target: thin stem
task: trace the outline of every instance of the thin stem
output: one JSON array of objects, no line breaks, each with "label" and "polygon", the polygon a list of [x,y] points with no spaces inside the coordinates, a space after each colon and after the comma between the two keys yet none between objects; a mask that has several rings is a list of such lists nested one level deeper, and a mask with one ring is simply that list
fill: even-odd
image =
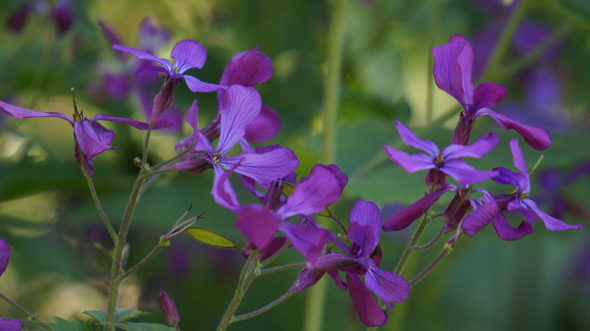
[{"label": "thin stem", "polygon": [[83,169],[84,172],[86,172],[85,176],[93,199],[96,207],[100,215],[101,219],[103,223],[107,229],[114,243],[116,244],[118,240],[118,237],[116,232],[107,217],[104,211],[97,194],[95,187],[93,183],[92,177],[87,175],[87,170]]},{"label": "thin stem", "polygon": [[255,254],[251,254],[246,261],[240,275],[239,279],[234,296],[231,301],[226,310],[217,328],[218,331],[226,330],[229,325],[232,321],[232,318],[240,303],[244,295],[244,291],[246,283],[249,277],[252,270],[252,263],[256,264],[256,259]]},{"label": "thin stem", "polygon": [[288,248],[291,242],[287,239],[283,246],[276,251],[273,255],[263,261],[261,261],[262,266],[265,266],[269,264],[281,254],[284,250]]},{"label": "thin stem", "polygon": [[430,213],[428,209],[423,216],[414,235],[408,244],[393,273],[400,275],[403,271],[413,251],[413,247],[415,246],[423,232],[426,226],[430,220]]},{"label": "thin stem", "polygon": [[148,151],[148,150],[151,133],[152,130],[154,125],[154,121],[152,120],[149,125],[146,135],[144,146],[141,163],[143,169],[147,163]]},{"label": "thin stem", "polygon": [[409,282],[410,286],[414,285],[424,278],[427,274],[431,272],[446,255],[448,255],[450,246],[446,245],[443,249],[435,259],[421,272],[413,279]]},{"label": "thin stem", "polygon": [[260,271],[260,276],[265,275],[267,275],[276,272],[293,269],[295,268],[304,267],[307,265],[307,262],[298,262],[300,263],[295,263],[276,267],[264,269]]},{"label": "thin stem", "polygon": [[162,247],[159,243],[154,249],[139,262],[134,266],[118,277],[117,280],[119,282],[123,280],[128,277],[142,267],[162,249]]},{"label": "thin stem", "polygon": [[442,235],[443,233],[444,227],[443,225],[437,234],[432,240],[427,243],[423,245],[417,245],[413,246],[413,249],[417,251],[421,251],[426,250],[434,245],[439,239]]},{"label": "thin stem", "polygon": [[179,159],[183,156],[191,152],[192,150],[193,145],[191,144],[185,149],[171,158],[167,160],[155,165],[150,168],[153,170],[157,170],[166,166],[167,166],[172,163]]},{"label": "thin stem", "polygon": [[8,303],[16,308],[26,315],[30,317],[36,321],[41,327],[47,330],[54,331],[56,330],[42,321],[41,321],[37,315],[33,314],[19,304],[14,301],[8,297],[4,294],[0,292],[0,297]]},{"label": "thin stem", "polygon": [[337,223],[337,224],[343,232],[343,233],[347,235],[347,229],[345,225],[335,216],[331,214],[329,218],[333,220],[333,221]]},{"label": "thin stem", "polygon": [[164,168],[166,169],[152,170],[150,171],[145,173],[142,175],[142,179],[144,180],[151,177],[163,174],[164,173],[175,171],[175,169],[173,168]]},{"label": "thin stem", "polygon": [[234,316],[231,320],[232,323],[248,319],[259,315],[273,308],[284,301],[290,297],[293,293],[289,291],[274,301],[264,307],[261,308],[252,312],[245,314]]}]

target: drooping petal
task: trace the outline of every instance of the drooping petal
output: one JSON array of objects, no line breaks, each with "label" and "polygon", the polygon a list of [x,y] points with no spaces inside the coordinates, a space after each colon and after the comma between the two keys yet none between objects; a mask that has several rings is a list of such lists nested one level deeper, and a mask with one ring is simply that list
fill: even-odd
[{"label": "drooping petal", "polygon": [[447,147],[443,150],[442,154],[445,160],[455,159],[467,157],[480,158],[487,154],[487,153],[497,145],[499,138],[497,134],[493,132],[488,132],[473,144],[468,146],[454,144]]},{"label": "drooping petal", "polygon": [[0,110],[7,114],[16,118],[17,119],[29,118],[38,117],[54,117],[63,119],[73,124],[73,119],[69,116],[61,113],[49,112],[43,112],[31,110],[19,107],[6,103],[0,101]]},{"label": "drooping petal", "polygon": [[526,235],[533,233],[534,230],[532,224],[527,221],[522,221],[518,228],[514,228],[508,223],[503,214],[504,213],[500,213],[492,218],[492,223],[496,232],[501,239],[508,241],[516,240],[521,238]]},{"label": "drooping petal", "polygon": [[[370,254],[375,248],[379,241],[382,224],[382,221],[380,211],[377,205],[374,202],[358,200],[353,206],[350,215],[351,227],[349,227],[348,237],[359,245],[365,251],[366,255]],[[367,240],[363,240],[365,234],[359,233],[354,229],[362,229],[366,226],[372,229],[371,234],[373,236],[371,245],[363,244],[363,242],[367,244]],[[362,227],[356,228],[352,228],[353,223],[360,225]]]},{"label": "drooping petal", "polygon": [[548,215],[541,211],[533,200],[525,199],[521,201],[524,204],[535,212],[543,222],[548,230],[556,232],[561,231],[572,229],[577,229],[581,230],[582,228],[581,224],[571,225],[567,224],[562,221]]},{"label": "drooping petal", "polygon": [[295,249],[299,252],[312,264],[316,262],[326,243],[330,235],[330,231],[323,229],[310,227],[306,227],[283,221],[285,222],[280,222],[278,230],[286,234],[287,238],[292,242]]},{"label": "drooping petal", "polygon": [[380,307],[373,296],[369,292],[363,283],[359,276],[347,272],[346,276],[349,292],[354,305],[358,312],[362,323],[368,326],[380,326],[386,323],[388,318],[385,310]]},{"label": "drooping petal", "polygon": [[443,45],[433,48],[432,53],[434,60],[433,73],[436,85],[441,89],[453,97],[466,108],[472,103],[473,93],[472,71],[473,57],[473,50],[468,40],[460,35],[453,35],[450,39],[448,44]]},{"label": "drooping petal", "polygon": [[396,120],[396,127],[401,137],[404,144],[408,145],[423,151],[432,156],[439,154],[439,148],[433,142],[429,141],[422,140],[419,138],[411,131],[400,122]]},{"label": "drooping petal", "polygon": [[258,116],[247,128],[244,136],[246,140],[252,143],[263,143],[271,139],[276,136],[279,131],[281,126],[281,122],[279,117],[277,113],[271,108],[263,105],[260,113]]},{"label": "drooping petal", "polygon": [[482,182],[492,178],[498,174],[494,171],[484,171],[478,170],[469,165],[463,161],[458,159],[454,159],[443,162],[445,163],[440,167],[440,171],[441,171],[455,179],[458,183],[463,184],[474,184]]},{"label": "drooping petal", "polygon": [[231,60],[225,68],[219,84],[229,86],[235,84],[245,86],[252,86],[266,81],[271,77],[273,70],[273,65],[271,59],[263,53],[258,51],[258,45],[256,47],[250,50],[234,55]]},{"label": "drooping petal", "polygon": [[240,208],[239,202],[236,194],[228,178],[232,171],[231,170],[226,173],[222,168],[218,166],[214,166],[214,181],[211,193],[218,204],[226,208],[235,212],[239,212]]},{"label": "drooping petal", "polygon": [[392,272],[387,271],[374,267],[370,267],[365,275],[365,281],[366,287],[380,297],[385,304],[391,309],[392,309],[390,302],[403,302],[408,298],[410,289],[409,282],[404,278]]},{"label": "drooping petal", "polygon": [[425,213],[427,209],[435,203],[440,197],[444,193],[455,188],[449,184],[448,184],[434,192],[429,194],[417,201],[413,203],[394,216],[384,224],[383,229],[385,231],[394,231],[401,230],[409,226],[412,222]]},{"label": "drooping petal", "polygon": [[489,116],[497,122],[503,129],[508,130],[512,129],[518,132],[522,136],[529,146],[537,150],[544,150],[551,146],[552,142],[550,134],[546,129],[525,125],[512,120],[505,116],[486,108],[482,108],[476,112],[476,118],[485,115]]},{"label": "drooping petal", "polygon": [[259,93],[253,87],[243,87],[239,85],[233,85],[224,93],[221,99],[221,104],[220,111],[221,117],[219,142],[216,150],[224,155],[244,136],[246,129],[256,118],[260,112],[262,105]]},{"label": "drooping petal", "polygon": [[116,147],[109,146],[114,136],[113,132],[105,128],[98,123],[85,120],[78,122],[74,122],[74,133],[76,142],[80,149],[87,159],[91,159],[97,155],[109,149],[116,149]]},{"label": "drooping petal", "polygon": [[171,58],[174,58],[176,61],[176,66],[178,73],[182,74],[189,69],[194,68],[201,69],[206,62],[207,54],[206,48],[202,45],[193,40],[182,40],[177,43],[173,48],[171,52]]},{"label": "drooping petal", "polygon": [[287,200],[287,202],[277,211],[285,218],[298,214],[303,215],[309,215],[320,212],[330,205],[336,202],[341,196],[343,188],[340,181],[327,166],[321,165],[316,165],[310,172],[309,180],[299,183],[295,188],[292,194]]},{"label": "drooping petal", "polygon": [[503,86],[492,83],[487,82],[481,84],[475,89],[473,102],[472,109],[477,110],[477,109],[493,107],[497,105],[497,103],[505,97],[507,93],[507,89]]},{"label": "drooping petal", "polygon": [[0,276],[4,273],[8,266],[11,252],[11,248],[7,241],[5,239],[0,237]]},{"label": "drooping petal", "polygon": [[411,173],[423,170],[431,169],[436,167],[434,163],[433,157],[425,154],[418,154],[410,155],[405,152],[397,150],[390,146],[385,145],[383,146],[391,160],[402,167],[406,172]]},{"label": "drooping petal", "polygon": [[263,250],[267,246],[278,231],[279,223],[278,215],[273,211],[267,209],[259,205],[248,205],[241,210],[236,221],[236,228],[261,250]]},{"label": "drooping petal", "polygon": [[224,165],[226,169],[234,165],[241,160],[240,164],[235,171],[240,174],[251,178],[261,185],[266,186],[275,180],[286,176],[295,170],[299,162],[293,151],[287,148],[279,148],[262,154],[244,153],[235,156],[219,158]]},{"label": "drooping petal", "polygon": [[510,146],[513,156],[513,163],[515,167],[515,168],[519,170],[521,174],[527,174],[527,171],[526,162],[523,155],[522,151],[519,146],[517,138],[510,140]]},{"label": "drooping petal", "polygon": [[203,93],[219,91],[227,89],[225,87],[220,85],[209,83],[203,82],[196,78],[190,75],[184,74],[182,77],[187,85],[188,88],[193,92],[203,92]]},{"label": "drooping petal", "polygon": [[130,47],[114,44],[112,47],[113,49],[127,53],[129,53],[135,56],[139,59],[157,62],[163,66],[168,74],[169,75],[174,75],[174,68],[172,64],[168,60],[161,58],[155,56],[146,52]]}]

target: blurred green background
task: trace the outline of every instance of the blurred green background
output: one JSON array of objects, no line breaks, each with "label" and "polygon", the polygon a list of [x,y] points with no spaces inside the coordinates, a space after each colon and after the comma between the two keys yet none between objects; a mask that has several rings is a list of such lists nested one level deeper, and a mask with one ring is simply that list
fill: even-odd
[{"label": "blurred green background", "polygon": [[[548,213],[558,200],[566,202],[565,223],[584,225],[584,230],[552,233],[538,223],[533,234],[515,242],[503,242],[489,226],[473,238],[462,238],[454,251],[430,276],[413,288],[407,301],[396,305],[385,330],[584,330],[590,325],[590,242],[589,177],[586,173],[569,184],[544,190],[536,176],[552,169],[563,178],[590,159],[590,8],[585,0],[536,0],[524,18],[548,33],[559,31],[557,47],[511,75],[496,74],[495,82],[507,86],[509,93],[496,109],[524,123],[545,127],[553,134],[554,146],[541,153],[521,144],[530,168],[542,153],[545,157],[533,177],[532,197]],[[176,40],[195,39],[209,50],[205,68],[188,72],[204,81],[217,83],[231,55],[257,46],[274,61],[274,77],[257,87],[265,104],[277,110],[283,124],[280,134],[272,141],[293,149],[301,160],[297,173],[304,176],[321,158],[321,113],[331,2],[307,0],[89,1],[72,1],[73,25],[61,34],[49,12],[54,3],[44,3],[44,8],[30,15],[20,30],[9,25],[25,1],[2,1],[0,5],[0,100],[31,109],[72,114],[70,87],[75,87],[78,104],[87,116],[99,113],[142,119],[138,101],[131,96],[119,101],[91,92],[104,78],[104,69],[121,70],[120,62],[97,24],[99,20],[118,31],[125,45],[136,46],[140,22],[146,17],[171,33],[171,41],[157,53],[166,59]],[[434,86],[431,117],[428,113],[428,89],[432,84],[430,49],[459,32],[472,41],[476,57],[492,50],[494,30],[500,31],[512,12],[498,1],[438,0],[429,1],[379,0],[375,1],[346,1],[344,61],[338,129],[337,163],[349,177],[349,184],[333,212],[344,220],[356,199],[374,200],[382,209],[392,203],[410,204],[424,194],[423,173],[408,174],[387,159],[381,145],[400,144],[394,125],[396,120],[417,129],[456,106],[456,101]],[[104,251],[111,247],[73,154],[74,142],[70,125],[54,118],[15,120],[0,112],[0,233],[13,247],[10,266],[0,280],[0,290],[45,319],[57,316],[67,319],[86,319],[81,310],[104,309],[109,262]],[[165,289],[176,302],[183,330],[213,330],[230,301],[243,259],[239,252],[210,248],[182,235],[123,286],[119,305],[153,312],[143,320],[166,323],[157,303],[157,291]],[[160,236],[192,205],[191,216],[207,212],[200,224],[244,243],[245,239],[233,227],[235,215],[215,205],[210,193],[212,172],[198,176],[175,172],[161,177],[142,198],[136,210],[129,238],[131,249],[128,266],[136,263],[156,245]],[[95,184],[104,207],[117,228],[137,171],[131,160],[141,154],[144,135],[120,124],[105,124],[116,132],[115,149],[95,158]],[[261,316],[232,326],[236,330],[301,330],[306,295],[300,294]],[[257,279],[237,313],[251,312],[284,294],[298,273],[294,270]],[[363,330],[348,294],[330,283],[324,330]],[[500,165],[513,169],[508,142],[518,135],[502,130],[487,118],[477,122],[473,138],[493,129],[500,134],[500,143],[488,156],[469,163],[486,170]],[[214,94],[193,94],[182,83],[175,90],[174,106],[186,110],[198,96],[201,126],[214,118],[217,108]],[[392,271],[413,229],[382,234],[383,268]],[[191,132],[186,124],[184,134],[156,133],[152,141],[152,161],[172,157],[174,143]],[[419,137],[447,146],[459,112],[441,127],[424,129]],[[427,252],[417,253],[403,275],[411,279],[438,254],[442,243]],[[515,41],[500,66],[504,69],[527,54]],[[22,318],[14,309],[0,301],[1,317]],[[302,261],[296,252],[287,252],[276,264]],[[424,240],[435,236],[439,220],[431,223]],[[553,84],[542,82],[537,73],[550,73]],[[254,201],[238,186],[241,203]],[[525,43],[535,38],[533,32],[519,36]],[[437,205],[441,211],[450,196]],[[485,186],[493,190],[505,189],[494,185]]]}]

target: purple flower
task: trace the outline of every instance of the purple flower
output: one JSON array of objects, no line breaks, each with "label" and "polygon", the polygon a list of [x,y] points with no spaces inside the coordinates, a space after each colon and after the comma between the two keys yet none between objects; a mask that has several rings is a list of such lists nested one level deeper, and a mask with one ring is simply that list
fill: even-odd
[{"label": "purple flower", "polygon": [[[130,119],[112,116],[104,114],[98,114],[92,118],[88,119],[76,111],[72,118],[62,113],[46,112],[35,111],[8,104],[0,101],[0,110],[9,115],[19,119],[37,117],[54,117],[63,119],[70,123],[74,129],[74,135],[76,142],[75,152],[77,160],[81,167],[86,168],[91,176],[93,176],[93,166],[92,159],[99,154],[107,150],[117,148],[110,145],[114,138],[114,132],[105,128],[97,121],[109,121],[127,124],[141,130],[148,130],[149,124]],[[164,121],[159,121],[154,125],[154,129],[168,126],[170,122]]]},{"label": "purple flower", "polygon": [[526,142],[532,147],[538,150],[543,150],[549,147],[552,142],[549,132],[544,129],[521,124],[489,109],[497,104],[508,93],[505,87],[491,83],[482,83],[475,90],[472,80],[473,50],[468,40],[462,36],[457,34],[451,37],[448,44],[435,47],[432,51],[434,62],[433,74],[438,87],[452,96],[463,106],[464,110],[461,114],[459,122],[454,133],[452,143],[456,144],[467,145],[470,139],[472,122],[481,116],[486,115],[492,117],[505,130],[513,129],[523,136]]},{"label": "purple flower", "polygon": [[38,14],[49,18],[54,21],[57,32],[59,35],[63,34],[69,30],[75,21],[75,15],[73,7],[69,0],[63,0],[55,2],[51,9],[45,1],[36,1],[27,3],[18,8],[8,19],[7,24],[14,31],[20,33],[23,29],[28,19],[31,14]]},{"label": "purple flower", "polygon": [[[11,251],[10,245],[8,243],[5,239],[0,237],[0,276],[5,272],[9,263]],[[21,321],[17,319],[9,320],[5,320],[0,317],[0,330],[21,330],[22,326]]]},{"label": "purple flower", "polygon": [[497,174],[492,171],[481,171],[475,169],[461,160],[461,158],[468,157],[480,158],[489,152],[498,143],[498,135],[492,132],[489,132],[472,145],[466,146],[453,144],[440,151],[436,145],[430,141],[425,141],[420,139],[401,123],[397,121],[396,126],[404,143],[411,146],[426,152],[426,154],[419,154],[409,155],[390,146],[384,146],[391,160],[401,166],[406,172],[411,173],[423,170],[430,170],[425,179],[426,185],[434,185],[443,186],[446,182],[447,175],[452,177],[461,184],[473,184],[481,182],[491,178]]},{"label": "purple flower", "polygon": [[[187,113],[187,120],[195,132],[192,136],[194,153],[189,154],[183,161],[173,165],[176,170],[198,174],[211,167],[215,170],[215,178],[212,193],[217,203],[235,211],[238,204],[236,195],[229,181],[225,183],[219,191],[218,186],[225,169],[234,168],[235,172],[252,179],[261,185],[266,187],[277,178],[281,178],[291,173],[298,166],[298,161],[294,153],[290,149],[279,147],[262,154],[245,152],[234,156],[227,155],[237,142],[243,138],[247,128],[259,114],[261,107],[261,101],[260,96],[254,88],[237,85],[233,85],[221,96],[219,113],[220,121],[220,134],[217,147],[213,148],[212,143],[198,130],[198,109],[195,101]],[[183,140],[175,146],[176,150],[185,146],[187,140]]]},{"label": "purple flower", "polygon": [[[351,222],[348,231],[348,237],[352,242],[346,255],[335,253],[328,253],[319,257],[315,263],[310,261],[301,272],[291,289],[294,293],[298,293],[315,284],[325,273],[329,274],[342,289],[348,288],[353,303],[359,314],[361,321],[367,326],[380,326],[387,322],[386,310],[382,309],[368,290],[378,295],[388,308],[393,311],[391,302],[402,302],[408,298],[410,287],[409,283],[401,276],[378,268],[381,258],[381,252],[378,245],[381,231],[381,218],[379,210],[375,203],[358,200],[351,210],[350,218]],[[338,271],[345,271],[347,285],[339,278]],[[364,284],[359,276],[364,274]]]},{"label": "purple flower", "polygon": [[[310,216],[315,213],[319,213],[339,199],[347,180],[346,175],[342,174],[337,166],[316,165],[311,171],[310,176],[301,180],[292,193],[281,206],[281,199],[273,199],[272,186],[268,193],[271,199],[266,199],[265,206],[255,205],[249,205],[241,208],[235,227],[241,232],[262,252],[271,242],[277,231],[282,231],[293,244],[294,248],[305,256],[307,260],[313,262],[317,259],[330,235],[330,231],[314,226],[305,226],[288,222],[289,217],[298,215],[302,217]],[[278,192],[282,192],[282,184]]]},{"label": "purple flower", "polygon": [[[546,214],[540,210],[535,202],[529,198],[530,194],[530,177],[527,172],[526,163],[521,150],[518,144],[518,139],[513,139],[510,143],[515,168],[520,172],[514,173],[506,168],[494,168],[498,171],[498,175],[492,179],[502,185],[508,184],[516,186],[514,193],[507,194],[493,195],[487,192],[483,191],[484,197],[482,200],[472,200],[473,212],[465,217],[462,223],[462,228],[464,232],[471,236],[475,235],[478,231],[490,222],[492,222],[499,237],[505,240],[515,240],[520,238],[525,235],[533,232],[532,222],[536,222],[538,217],[542,220],[546,228],[552,231],[561,231],[571,229],[582,229],[581,225],[577,224],[572,226]],[[503,211],[515,211],[523,213],[526,218],[517,229],[510,226],[503,215]]]}]

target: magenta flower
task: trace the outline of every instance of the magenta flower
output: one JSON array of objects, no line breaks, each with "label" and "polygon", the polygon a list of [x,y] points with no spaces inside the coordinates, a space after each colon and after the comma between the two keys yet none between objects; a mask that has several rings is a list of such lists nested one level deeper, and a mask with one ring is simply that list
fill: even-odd
[{"label": "magenta flower", "polygon": [[[510,143],[515,168],[520,172],[514,173],[505,168],[494,168],[498,171],[498,175],[492,179],[502,185],[510,184],[515,186],[515,193],[494,195],[484,191],[484,199],[477,201],[472,201],[472,205],[474,209],[472,213],[466,216],[462,223],[462,228],[464,232],[471,236],[475,235],[482,228],[489,223],[492,222],[499,237],[505,240],[515,240],[525,235],[533,232],[532,222],[536,222],[539,217],[542,220],[546,228],[552,231],[562,231],[570,229],[582,229],[581,224],[570,225],[548,215],[541,211],[533,200],[529,199],[530,193],[530,177],[527,172],[526,163],[521,150],[518,144],[518,139],[513,139]],[[503,211],[515,211],[523,213],[526,218],[517,229],[510,226],[503,215]]]},{"label": "magenta flower", "polygon": [[[8,104],[0,101],[0,110],[9,115],[19,119],[37,117],[51,117],[60,118],[70,123],[74,129],[74,135],[76,142],[76,158],[81,167],[87,168],[90,176],[93,176],[93,166],[92,159],[99,154],[111,149],[117,149],[111,145],[114,138],[114,132],[101,125],[98,121],[109,121],[127,124],[141,130],[148,130],[149,124],[130,119],[112,116],[104,114],[98,114],[89,120],[80,113],[75,113],[72,118],[62,113],[46,112],[35,111]],[[159,121],[154,124],[154,129],[165,127],[171,124],[167,121]]]},{"label": "magenta flower", "polygon": [[401,123],[397,120],[396,125],[401,137],[405,144],[424,151],[427,154],[419,154],[409,155],[390,146],[384,146],[391,160],[401,166],[406,172],[411,173],[423,170],[430,170],[425,179],[426,186],[434,185],[443,186],[446,182],[446,176],[452,176],[459,184],[473,184],[481,182],[491,178],[497,174],[493,171],[483,171],[477,170],[460,159],[466,157],[480,158],[494,148],[498,141],[498,135],[492,132],[489,132],[472,145],[466,146],[453,144],[445,148],[441,151],[433,142],[421,140],[413,133]]},{"label": "magenta flower", "polygon": [[[10,245],[8,243],[5,239],[0,237],[0,276],[5,272],[9,263],[11,251]],[[9,320],[5,320],[0,317],[0,330],[21,330],[22,326],[21,321],[17,319]]]},{"label": "magenta flower", "polygon": [[[410,286],[407,280],[396,274],[378,268],[381,258],[381,252],[378,245],[381,231],[381,218],[379,210],[375,203],[358,200],[351,210],[350,218],[351,222],[348,231],[348,237],[352,242],[346,255],[335,253],[328,253],[319,257],[315,263],[311,261],[307,264],[306,268],[302,270],[291,289],[294,293],[298,293],[315,284],[325,273],[329,274],[342,289],[348,288],[353,303],[359,314],[361,321],[367,326],[379,326],[385,324],[388,318],[385,310],[381,308],[369,291],[370,290],[378,296],[389,309],[393,311],[391,302],[402,302],[408,298]],[[338,271],[345,271],[347,285],[339,278]],[[359,276],[364,274],[364,284]]]},{"label": "magenta flower", "polygon": [[470,139],[472,122],[481,116],[486,115],[492,117],[505,130],[513,129],[523,136],[526,142],[532,147],[538,150],[543,150],[549,147],[552,143],[549,132],[544,129],[521,124],[491,110],[508,92],[505,87],[491,83],[483,83],[474,89],[472,78],[473,50],[468,40],[458,34],[451,37],[448,44],[435,47],[432,51],[434,62],[433,74],[438,87],[452,96],[462,105],[464,109],[454,133],[452,143],[456,144],[467,145]]},{"label": "magenta flower", "polygon": [[236,222],[236,228],[241,232],[262,252],[271,242],[276,233],[281,230],[293,244],[294,248],[305,256],[308,261],[312,262],[316,261],[330,235],[330,231],[316,227],[290,223],[288,218],[298,215],[302,217],[310,216],[315,213],[319,213],[339,199],[346,184],[347,179],[343,181],[342,174],[337,166],[315,165],[306,181],[302,179],[284,203],[275,210],[272,206],[249,205],[242,208]]}]

